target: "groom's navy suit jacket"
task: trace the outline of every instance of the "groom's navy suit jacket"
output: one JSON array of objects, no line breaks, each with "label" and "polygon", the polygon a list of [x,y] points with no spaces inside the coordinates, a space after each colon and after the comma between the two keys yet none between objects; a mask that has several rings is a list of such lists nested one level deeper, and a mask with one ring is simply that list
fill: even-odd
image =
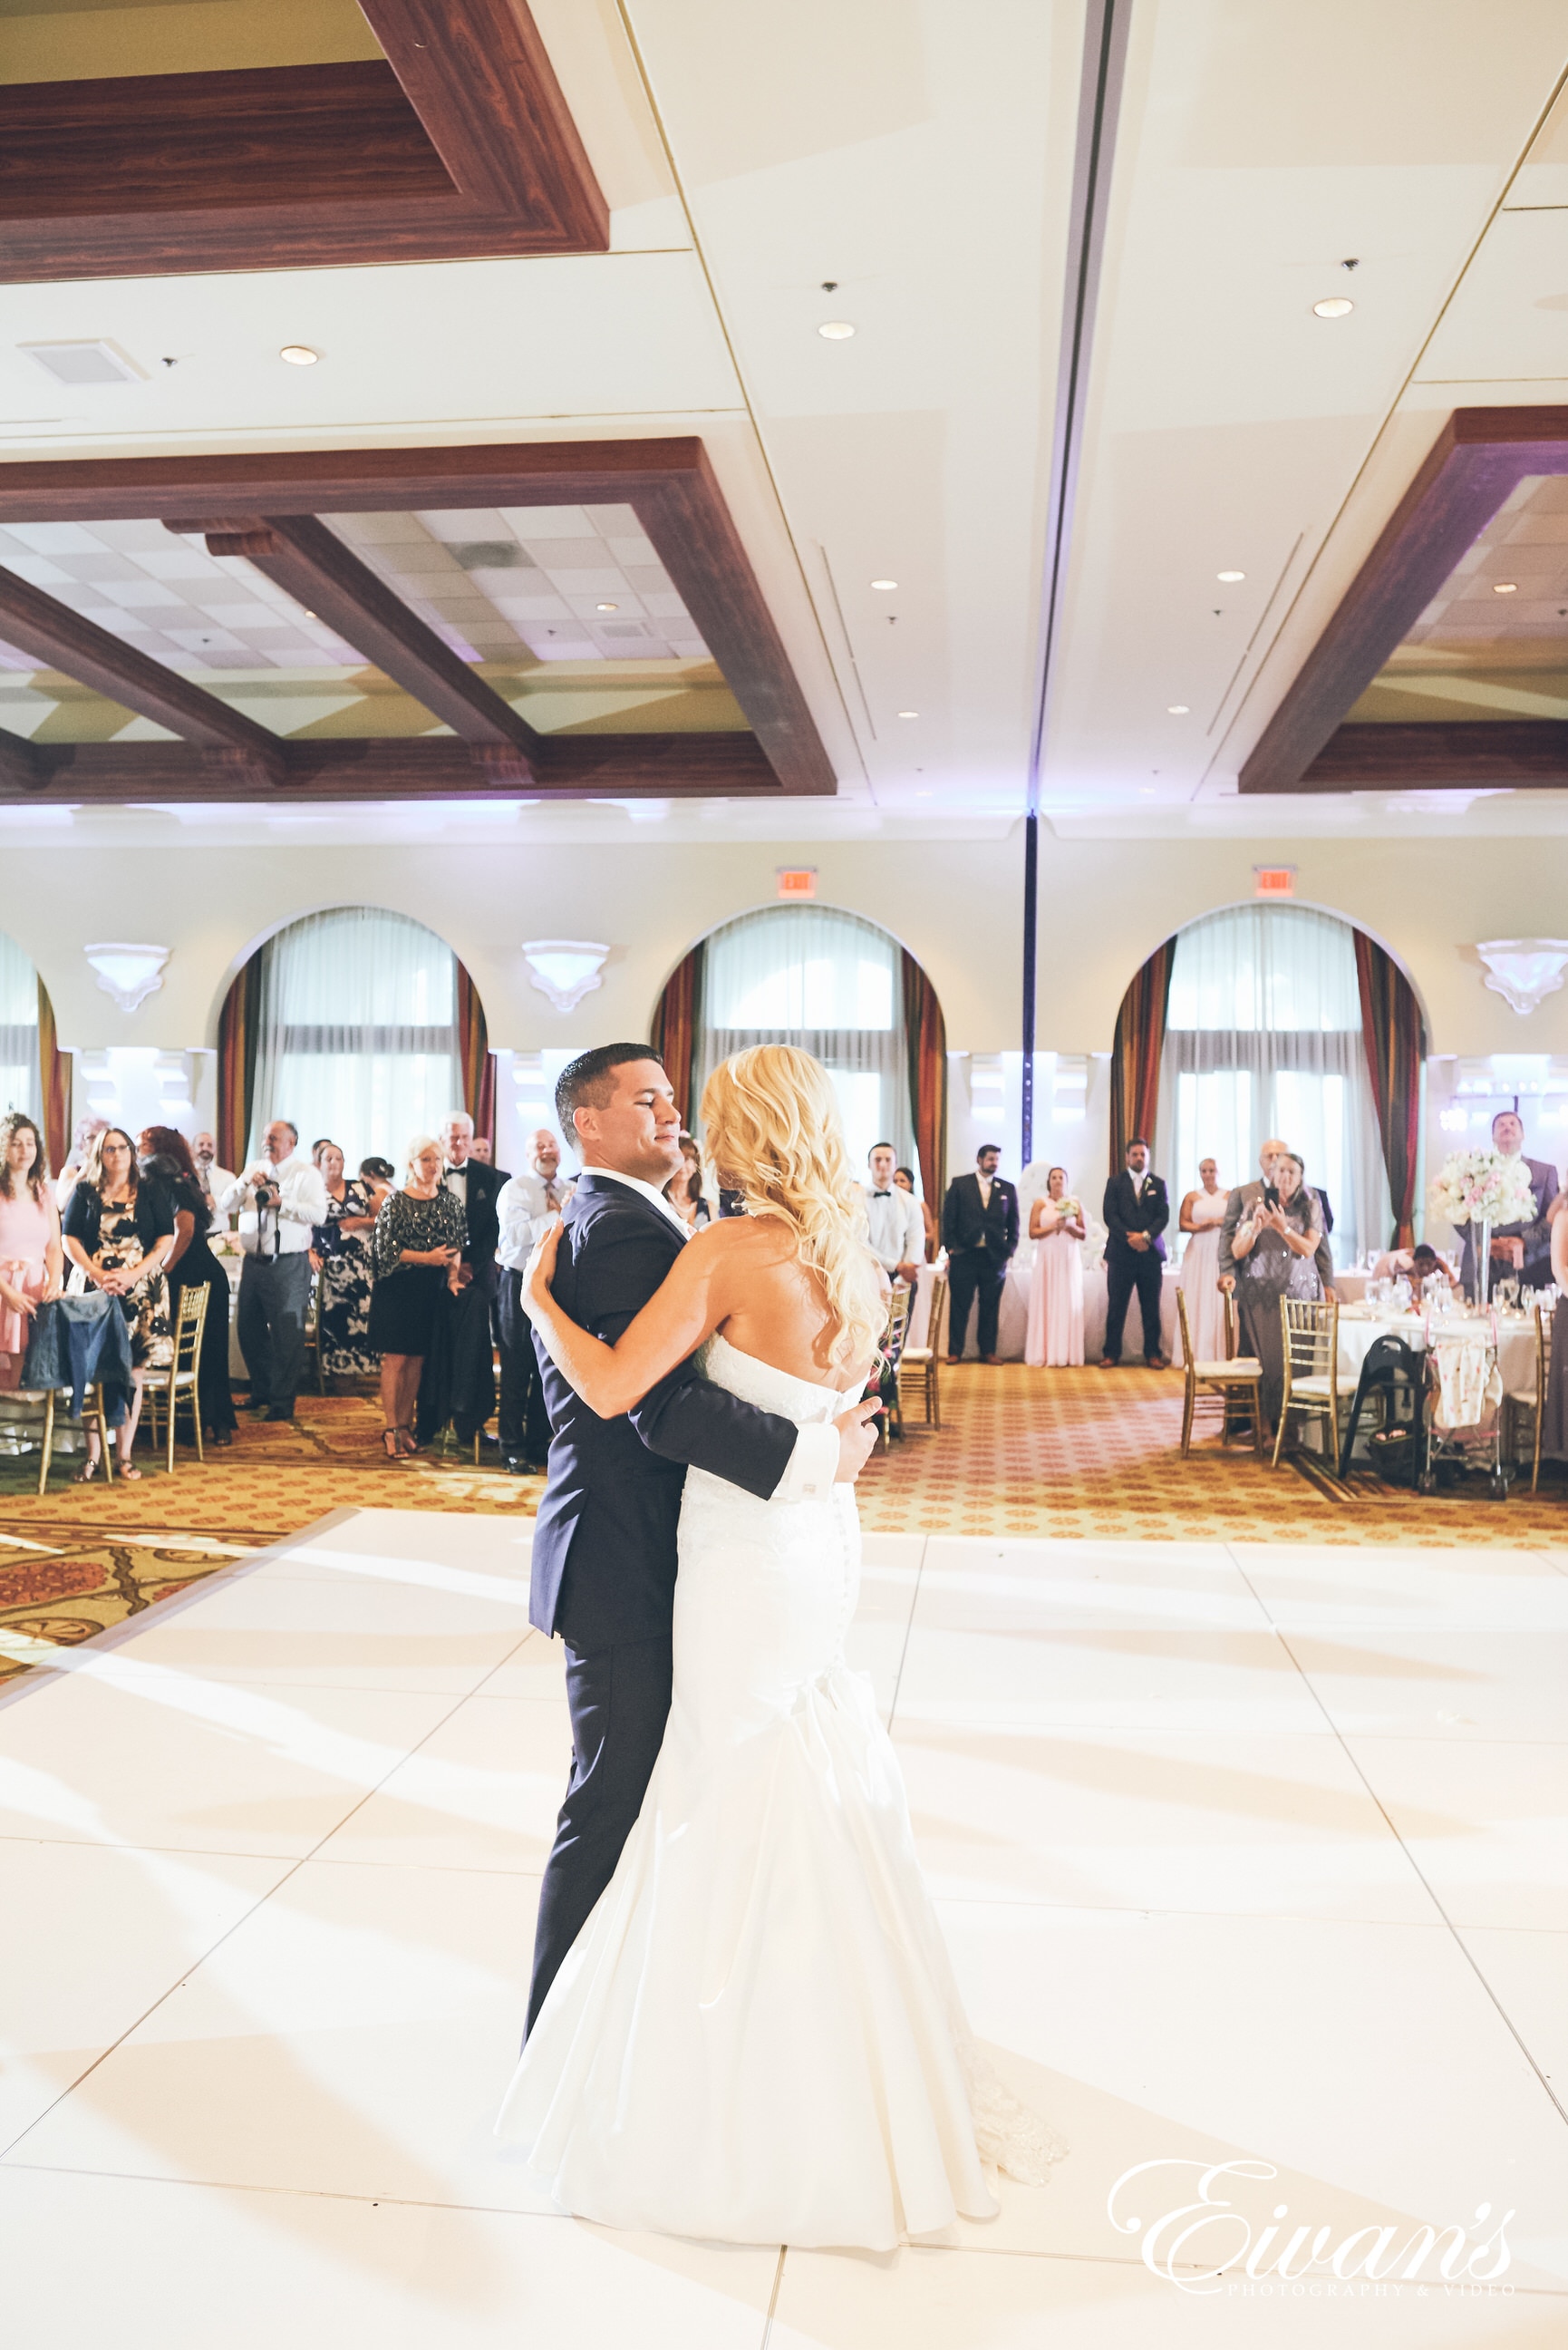
[{"label": "groom's navy suit jacket", "polygon": [[[701,1378],[691,1357],[659,1382],[628,1416],[602,1419],[567,1385],[535,1334],[552,1434],[546,1486],[534,1535],[530,1610],[532,1624],[581,1652],[670,1634],[676,1576],[678,1521],[687,1466],[701,1467],[763,1499],[774,1492],[788,1465],[799,1433],[795,1422],[761,1410]],[[684,1243],[680,1230],[640,1193],[589,1170],[566,1209],[552,1291],[566,1315],[613,1345],[661,1284]]]}]

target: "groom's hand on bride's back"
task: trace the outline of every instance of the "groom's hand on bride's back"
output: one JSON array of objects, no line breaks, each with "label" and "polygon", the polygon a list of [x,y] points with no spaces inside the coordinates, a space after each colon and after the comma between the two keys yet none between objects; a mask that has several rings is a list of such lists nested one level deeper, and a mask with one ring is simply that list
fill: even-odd
[{"label": "groom's hand on bride's back", "polygon": [[857,1404],[834,1420],[839,1438],[839,1459],[834,1482],[853,1483],[876,1446],[878,1434],[877,1420],[882,1407],[875,1398]]}]

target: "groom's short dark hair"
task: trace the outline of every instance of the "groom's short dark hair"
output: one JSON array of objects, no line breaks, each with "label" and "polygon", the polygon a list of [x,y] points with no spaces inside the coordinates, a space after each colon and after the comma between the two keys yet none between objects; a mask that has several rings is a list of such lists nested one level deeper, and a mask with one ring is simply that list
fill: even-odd
[{"label": "groom's short dark hair", "polygon": [[573,1112],[582,1105],[602,1107],[609,1097],[604,1080],[618,1067],[635,1061],[651,1060],[663,1066],[661,1055],[650,1044],[633,1042],[621,1042],[596,1047],[576,1057],[559,1073],[555,1092],[556,1115],[563,1135],[570,1141],[576,1138]]}]

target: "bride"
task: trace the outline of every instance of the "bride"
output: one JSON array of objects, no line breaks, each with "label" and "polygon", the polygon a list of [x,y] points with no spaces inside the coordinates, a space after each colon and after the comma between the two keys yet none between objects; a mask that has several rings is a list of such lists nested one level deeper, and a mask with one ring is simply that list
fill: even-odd
[{"label": "bride", "polygon": [[[600,2223],[711,2240],[886,2250],[966,2218],[994,2217],[996,2167],[1038,2185],[1064,2149],[1002,2086],[976,2051],[917,1860],[898,1765],[865,1677],[846,1667],[842,1642],[857,1605],[860,1537],[851,1484],[808,1503],[770,1503],[693,1468],[684,1483],[674,1609],[674,1694],[664,1741],[636,1826],[535,2019],[496,2125],[562,2207]],[[794,1046],[763,1045],[738,1053],[709,1079],[701,1111],[716,1180],[743,1196],[746,1212],[700,1231],[613,1348],[562,1315],[548,1287],[559,1226],[539,1243],[524,1287],[526,1313],[566,1380],[601,1418],[622,1414],[697,1347],[708,1379],[799,1425],[834,1418],[865,1388],[886,1317],[885,1279],[865,1243],[865,1206],[850,1174],[832,1087],[821,1066]]]}]

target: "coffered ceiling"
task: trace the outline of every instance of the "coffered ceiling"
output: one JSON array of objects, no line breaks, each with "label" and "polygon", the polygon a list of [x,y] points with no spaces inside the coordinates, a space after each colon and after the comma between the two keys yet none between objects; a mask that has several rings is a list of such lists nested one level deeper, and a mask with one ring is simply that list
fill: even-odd
[{"label": "coffered ceiling", "polygon": [[[674,740],[691,748],[688,788],[731,795],[715,745],[763,743],[793,693],[843,821],[988,823],[1023,810],[1037,705],[1051,463],[1078,151],[1084,0],[805,0],[771,11],[700,0],[484,0],[484,8],[221,0],[87,9],[0,6],[0,108],[61,105],[87,76],[213,85],[234,75],[389,73],[455,193],[440,222],[354,220],[358,256],[320,243],[309,171],[266,200],[293,221],[206,222],[183,247],[140,201],[57,243],[36,195],[0,164],[0,250],[12,253],[0,368],[0,565],[288,745],[382,741],[407,761],[452,738],[408,682],[246,555],[218,553],[158,503],[24,514],[5,476],[66,461],[186,463],[377,451],[696,443],[779,654],[748,668],[749,619],[722,644],[725,589],[708,616],[623,496],[444,504],[421,496],[309,510],[357,563],[541,741]],[[1276,827],[1291,810],[1239,784],[1457,409],[1568,403],[1568,25],[1556,0],[1511,0],[1506,25],[1466,1],[1133,0],[1039,787],[1044,816],[1064,828]],[[1528,721],[1568,691],[1552,536],[1563,484],[1543,473],[1511,500],[1328,728]],[[51,770],[54,800],[171,730],[17,648],[0,671],[0,728],[85,755]],[[543,146],[493,140],[483,234],[455,220],[462,165],[416,44],[436,18],[488,124],[518,98],[520,64],[496,97],[495,57],[523,59],[555,129],[554,249],[541,249]],[[1362,824],[1401,786],[1371,772],[1296,801],[1312,827]],[[111,380],[62,383],[36,346],[106,346],[124,362]],[[1496,558],[1522,572],[1516,610],[1471,612]],[[532,246],[521,178],[498,194],[496,153],[534,172]],[[255,500],[191,516],[197,523],[265,518]],[[1532,822],[1556,823],[1556,787],[1531,792]],[[241,231],[274,235],[265,255],[232,249]],[[573,787],[618,796],[607,765]]]}]

